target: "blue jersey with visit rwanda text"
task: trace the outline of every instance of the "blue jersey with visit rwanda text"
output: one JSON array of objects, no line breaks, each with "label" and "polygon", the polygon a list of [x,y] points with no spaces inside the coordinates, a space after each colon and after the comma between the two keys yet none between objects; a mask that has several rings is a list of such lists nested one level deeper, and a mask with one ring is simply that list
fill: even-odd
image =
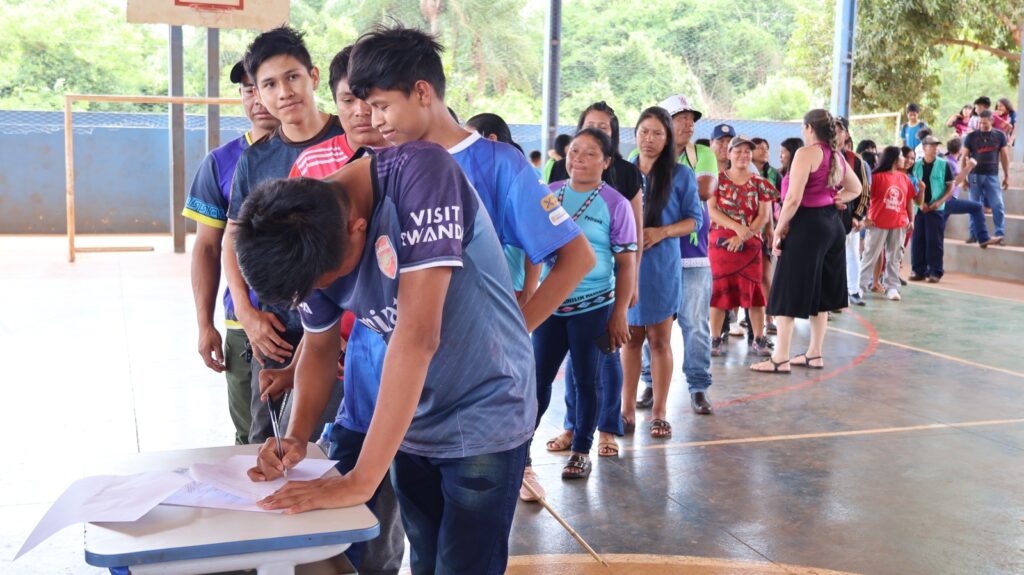
[{"label": "blue jersey with visit rwanda text", "polygon": [[440,344],[430,364],[421,398],[400,450],[426,457],[457,458],[499,452],[518,447],[532,435],[536,414],[536,395],[532,346],[512,290],[508,269],[494,228],[477,195],[454,160],[443,148],[427,142],[415,142],[375,151],[363,149],[357,155],[371,156],[374,187],[374,209],[368,225],[365,250],[356,269],[324,289],[318,289],[299,307],[305,331],[320,332],[334,328],[344,310],[351,310],[361,323],[389,342],[400,314],[397,297],[402,274],[434,267],[453,268],[443,310]]}]

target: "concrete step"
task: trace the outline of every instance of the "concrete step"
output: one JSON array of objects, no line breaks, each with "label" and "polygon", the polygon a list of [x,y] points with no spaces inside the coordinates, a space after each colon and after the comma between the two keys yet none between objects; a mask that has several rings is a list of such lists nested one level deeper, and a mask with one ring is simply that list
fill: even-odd
[{"label": "concrete step", "polygon": [[[1005,212],[1008,214],[1013,214],[1024,215],[1024,188],[1016,188],[1012,187],[1004,191],[1003,195],[1005,208]],[[970,196],[960,196],[966,199]]]},{"label": "concrete step", "polygon": [[[1014,246],[1024,246],[1024,215],[1013,215],[1007,214],[1005,220],[1005,243]],[[969,235],[969,215],[958,215],[948,217],[945,233],[946,238],[961,240],[966,240]],[[990,235],[994,228],[991,214],[986,214],[986,219]]]},{"label": "concrete step", "polygon": [[982,249],[976,244],[966,244],[961,240],[946,238],[944,245],[944,253],[943,266],[945,270],[989,277],[1003,280],[1018,281],[1024,281],[1024,247],[1008,245],[1004,246],[991,246],[986,249]]}]

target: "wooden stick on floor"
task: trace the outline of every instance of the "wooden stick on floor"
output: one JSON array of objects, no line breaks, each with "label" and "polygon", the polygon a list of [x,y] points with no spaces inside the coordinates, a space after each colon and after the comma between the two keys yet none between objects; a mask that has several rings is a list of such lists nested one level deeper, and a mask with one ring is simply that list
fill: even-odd
[{"label": "wooden stick on floor", "polygon": [[604,567],[608,567],[607,563],[582,537],[577,531],[573,528],[546,502],[545,498],[539,494],[524,480],[522,484],[533,496],[537,498],[537,502],[546,510],[550,513],[555,520],[597,561],[601,563]]}]

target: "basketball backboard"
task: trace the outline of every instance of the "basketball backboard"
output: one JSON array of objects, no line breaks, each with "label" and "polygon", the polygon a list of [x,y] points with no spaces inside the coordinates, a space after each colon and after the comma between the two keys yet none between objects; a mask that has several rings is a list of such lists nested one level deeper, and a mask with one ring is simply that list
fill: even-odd
[{"label": "basketball backboard", "polygon": [[289,15],[289,0],[127,0],[127,21],[134,23],[156,23],[176,25],[188,25],[211,28],[239,28],[265,30],[287,23]]}]

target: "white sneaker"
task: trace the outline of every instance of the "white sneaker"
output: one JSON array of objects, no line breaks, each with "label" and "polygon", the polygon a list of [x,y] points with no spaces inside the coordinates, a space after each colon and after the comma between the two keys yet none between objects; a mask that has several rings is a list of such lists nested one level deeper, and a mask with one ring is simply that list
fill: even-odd
[{"label": "white sneaker", "polygon": [[891,301],[901,301],[901,296],[899,292],[895,288],[891,288],[886,291],[886,298]]},{"label": "white sneaker", "polygon": [[738,323],[730,324],[729,335],[735,337],[746,336],[746,330]]},{"label": "white sneaker", "polygon": [[525,467],[523,481],[532,488],[536,495],[524,486],[520,486],[520,499],[526,502],[535,502],[545,497],[546,493],[544,489],[539,482],[538,478],[531,466]]}]

